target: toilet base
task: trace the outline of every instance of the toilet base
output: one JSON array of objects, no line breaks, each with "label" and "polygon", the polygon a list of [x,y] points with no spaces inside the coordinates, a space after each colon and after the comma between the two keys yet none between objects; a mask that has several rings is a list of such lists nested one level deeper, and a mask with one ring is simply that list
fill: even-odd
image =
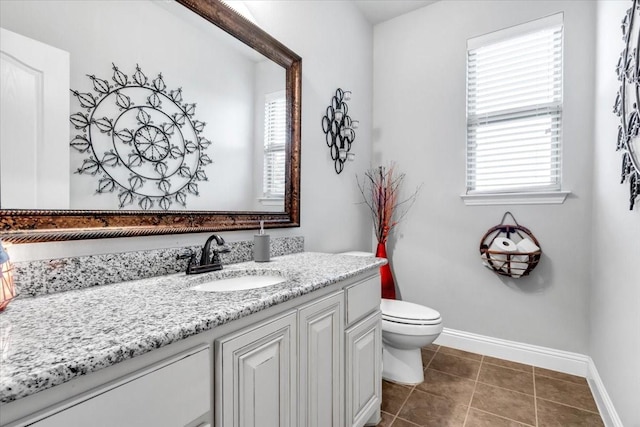
[{"label": "toilet base", "polygon": [[382,378],[389,381],[403,384],[412,385],[418,384],[424,382],[424,373],[420,348],[410,349],[401,349],[390,347],[387,345],[383,345],[383,367]]}]

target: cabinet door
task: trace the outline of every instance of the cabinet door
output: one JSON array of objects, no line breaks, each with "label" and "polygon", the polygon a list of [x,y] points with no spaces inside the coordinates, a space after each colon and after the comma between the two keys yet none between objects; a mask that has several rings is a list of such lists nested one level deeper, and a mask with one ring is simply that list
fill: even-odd
[{"label": "cabinet door", "polygon": [[381,316],[379,310],[346,331],[346,420],[348,426],[363,426],[368,420],[379,408],[381,401],[381,354],[382,350],[381,327]]},{"label": "cabinet door", "polygon": [[259,326],[254,326],[220,339],[216,340],[216,401],[215,419],[217,427],[289,427],[295,425],[296,405],[296,353],[297,349],[296,336],[296,312],[291,312]]},{"label": "cabinet door", "polygon": [[185,426],[211,410],[210,354],[208,348],[172,361],[118,382],[114,388],[98,391],[95,397],[88,399],[31,425],[45,427],[93,426],[98,427],[129,426],[163,426],[170,427]]},{"label": "cabinet door", "polygon": [[312,427],[339,427],[344,425],[343,394],[344,387],[343,344],[344,322],[343,318],[344,292],[339,292],[300,309],[298,315],[299,347],[299,426]]}]

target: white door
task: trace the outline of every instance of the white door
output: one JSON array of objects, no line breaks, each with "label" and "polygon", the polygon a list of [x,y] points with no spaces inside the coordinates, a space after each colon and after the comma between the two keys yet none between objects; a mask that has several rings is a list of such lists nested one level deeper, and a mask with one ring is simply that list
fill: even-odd
[{"label": "white door", "polygon": [[69,200],[69,53],[0,27],[0,209],[69,209]]}]

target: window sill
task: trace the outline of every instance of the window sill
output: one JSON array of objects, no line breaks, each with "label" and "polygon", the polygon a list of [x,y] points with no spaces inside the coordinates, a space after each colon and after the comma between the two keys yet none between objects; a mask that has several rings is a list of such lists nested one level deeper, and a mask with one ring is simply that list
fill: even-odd
[{"label": "window sill", "polygon": [[540,204],[562,204],[571,192],[569,191],[550,191],[552,192],[498,193],[474,194],[464,194],[460,196],[467,206],[492,205],[517,205]]},{"label": "window sill", "polygon": [[284,198],[259,198],[258,200],[260,204],[267,206],[274,206],[283,205],[284,201]]}]

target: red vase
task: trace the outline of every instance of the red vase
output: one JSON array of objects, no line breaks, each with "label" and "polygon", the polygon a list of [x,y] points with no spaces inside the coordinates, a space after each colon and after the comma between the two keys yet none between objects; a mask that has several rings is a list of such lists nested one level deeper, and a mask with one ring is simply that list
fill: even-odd
[{"label": "red vase", "polygon": [[[381,280],[381,292],[382,298],[389,299],[396,299],[395,285],[391,270],[389,263],[388,263],[380,268]],[[381,242],[377,244],[376,257],[384,258],[387,259],[386,244]]]}]

